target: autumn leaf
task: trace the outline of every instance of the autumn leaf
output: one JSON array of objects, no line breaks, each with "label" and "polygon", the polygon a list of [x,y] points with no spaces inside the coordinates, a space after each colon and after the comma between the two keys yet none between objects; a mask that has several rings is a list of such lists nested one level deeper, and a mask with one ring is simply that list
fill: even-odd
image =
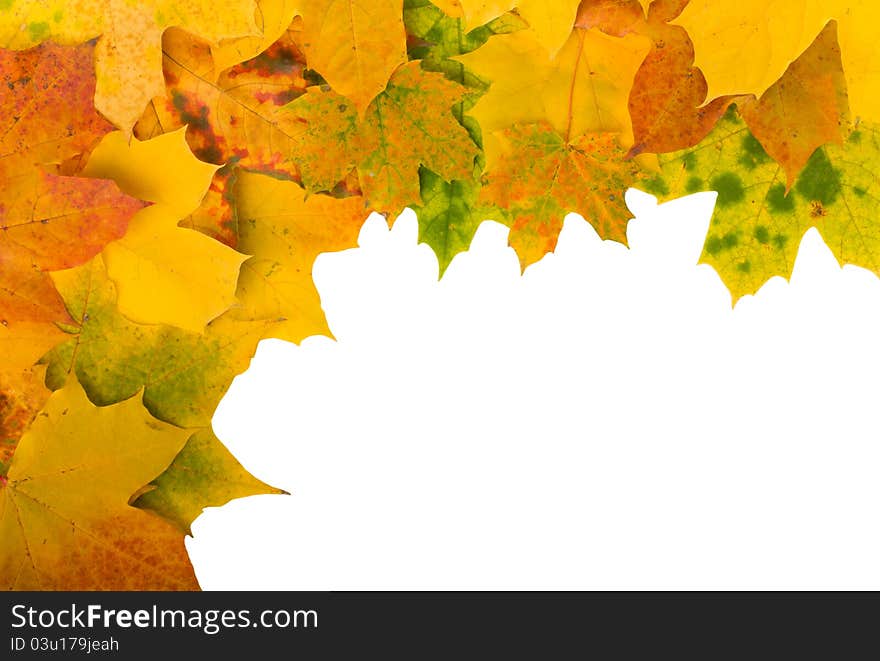
[{"label": "autumn leaf", "polygon": [[[528,24],[517,14],[507,13],[489,23],[465,32],[461,19],[448,16],[426,0],[409,0],[405,3],[404,16],[407,33],[411,38],[410,57],[420,60],[423,70],[441,72],[448,78],[467,88],[469,94],[451,108],[456,120],[465,127],[476,145],[481,145],[481,130],[476,121],[465,113],[488,86],[461,63],[449,58],[481,48],[492,35],[506,34],[527,28]],[[423,166],[419,171],[421,203],[410,205],[417,214],[419,225],[419,241],[430,246],[437,257],[441,276],[457,254],[468,249],[479,224],[485,219],[497,214],[497,209],[479,202],[479,193],[481,186],[479,179],[483,166],[482,154],[478,154],[471,177],[446,181],[443,177]]]},{"label": "autumn leaf", "polygon": [[816,148],[828,142],[842,142],[842,132],[850,123],[845,83],[836,36],[836,25],[831,21],[804,53],[790,65],[781,78],[769,88],[759,100],[748,98],[738,100],[738,108],[750,131],[774,160],[781,164],[786,171],[787,189],[792,186],[796,178]]},{"label": "autumn leaf", "polygon": [[876,26],[880,18],[880,5],[864,0],[855,2],[808,0],[781,0],[770,3],[759,0],[744,0],[726,5],[724,11],[719,11],[717,3],[706,0],[692,0],[676,21],[686,29],[694,43],[697,65],[704,73],[708,82],[710,99],[731,94],[752,94],[758,99],[780,78],[790,64],[806,50],[830,20],[837,20],[842,61],[849,95],[849,104],[854,116],[870,122],[880,121],[880,102],[876,82],[880,69],[880,56],[876,48]]},{"label": "autumn leaf", "polygon": [[[482,47],[492,35],[507,34],[528,28],[528,23],[517,14],[513,13],[504,14],[484,25],[467,30],[460,19],[448,16],[436,6],[427,0],[406,0],[403,15],[408,38],[408,52],[411,59],[419,60],[423,69],[442,73],[448,78],[466,87],[472,93],[460,102],[460,107],[470,107],[477,96],[487,89],[488,85],[465,68],[463,64],[450,58],[473,51]],[[455,109],[454,114],[461,123],[465,121],[460,109]]]},{"label": "autumn leaf", "polygon": [[[25,370],[63,336],[55,324],[71,321],[46,271],[67,268],[86,261],[102,250],[105,244],[123,235],[133,214],[145,204],[123,194],[113,182],[61,175],[75,173],[96,142],[113,127],[91,106],[95,85],[91,64],[94,45],[84,44],[77,47],[46,45],[19,52],[0,49],[0,231],[0,336],[6,356],[0,372]],[[71,117],[71,106],[79,110]]]},{"label": "autumn leaf", "polygon": [[317,291],[312,280],[312,266],[319,253],[355,247],[360,229],[366,217],[363,200],[358,197],[333,198],[325,195],[309,195],[296,183],[245,172],[241,174],[236,186],[237,213],[240,219],[240,248],[253,256],[243,265],[238,291],[246,315],[258,319],[284,319],[267,331],[271,336],[295,342],[314,334],[330,335]]},{"label": "autumn leaf", "polygon": [[290,178],[297,177],[297,171],[290,160],[302,126],[281,109],[305,90],[304,57],[300,49],[298,22],[293,22],[272,45],[255,57],[223,71],[217,69],[209,44],[179,30],[169,30],[163,40],[163,59],[167,93],[153,100],[134,129],[134,134],[144,141],[187,126],[186,139],[193,153],[203,161],[219,165],[234,163],[244,168],[275,173]]},{"label": "autumn leaf", "polygon": [[[215,69],[220,72],[257,57],[283,36],[298,12],[297,5],[293,0],[256,0],[255,22],[260,35],[223,39],[211,45],[210,49]],[[163,34],[163,52],[164,50],[164,40],[170,32],[177,32],[173,28]]]},{"label": "autumn leaf", "polygon": [[219,507],[236,498],[264,494],[282,494],[287,492],[269,486],[249,474],[226,448],[210,429],[204,429],[192,435],[167,470],[151,482],[133,503],[135,507],[154,512],[177,526],[183,533],[191,534],[190,525],[201,513],[205,507]]},{"label": "autumn leaf", "polygon": [[212,320],[235,304],[234,294],[240,265],[247,257],[198,232],[178,227],[178,223],[200,205],[217,167],[200,162],[190,153],[181,130],[142,142],[133,137],[129,142],[121,132],[110,133],[94,151],[84,171],[86,175],[112,178],[126,193],[154,203],[134,216],[125,237],[105,247],[104,255],[109,275],[119,287],[119,310],[132,320],[145,324],[169,324],[198,333]]},{"label": "autumn leaf", "polygon": [[62,387],[74,373],[93,403],[104,406],[123,401],[143,389],[143,404],[155,417],[182,427],[203,427],[209,425],[214,409],[235,376],[246,369],[259,340],[270,331],[273,322],[242,319],[233,310],[210,323],[201,333],[189,332],[172,326],[136,323],[123,315],[117,305],[117,287],[107,274],[101,256],[89,263],[71,270],[55,272],[52,276],[76,324],[71,328],[66,341],[51,351],[44,359],[48,366],[47,383],[52,390]]},{"label": "autumn leaf", "polygon": [[[75,167],[62,172],[58,168],[69,161],[81,161],[104,134],[113,130],[113,126],[96,111],[92,103],[96,87],[93,69],[94,43],[84,43],[74,47],[46,44],[19,52],[0,49],[0,122],[0,171],[5,177],[37,164],[56,174],[75,174]],[[77,113],[70,113],[71,108],[77,108]]]},{"label": "autumn leaf", "polygon": [[449,109],[462,99],[466,89],[439,74],[422,70],[417,62],[410,62],[395,73],[384,92],[375,99],[360,120],[348,101],[334,91],[313,87],[289,106],[289,112],[308,126],[300,142],[299,162],[304,186],[308,191],[330,190],[351,168],[356,167],[366,204],[372,209],[393,214],[399,213],[405,206],[420,202],[418,171],[422,165],[448,180],[471,178],[478,149],[466,131],[455,119]]},{"label": "autumn leaf", "polygon": [[433,3],[449,16],[462,19],[462,27],[473,28],[485,24],[512,9],[516,4],[515,0],[438,0]]},{"label": "autumn leaf", "polygon": [[251,0],[149,0],[135,3],[123,0],[7,0],[0,15],[0,43],[11,49],[24,49],[48,40],[65,45],[74,45],[98,37],[95,53],[95,70],[97,74],[95,105],[99,111],[117,126],[127,132],[135,123],[150,99],[162,93],[163,87],[161,64],[161,35],[170,26],[180,26],[214,43],[224,39],[259,34],[254,19],[255,3]]},{"label": "autumn leaf", "polygon": [[189,563],[180,532],[165,520],[127,505],[131,495],[162,472],[180,451],[190,433],[150,417],[136,396],[113,406],[98,408],[91,404],[77,382],[73,378],[66,386],[51,395],[46,405],[22,439],[7,472],[0,481],[0,589],[120,590],[125,589],[196,589],[198,585]]},{"label": "autumn leaf", "polygon": [[479,195],[481,188],[479,182],[463,180],[444,181],[441,177],[426,169],[422,169],[420,173],[422,204],[412,207],[417,215],[419,226],[419,241],[430,246],[438,259],[440,276],[442,276],[456,255],[467,250],[481,222],[492,215],[491,207],[480,202]]},{"label": "autumn leaf", "polygon": [[5,474],[10,460],[21,437],[50,395],[50,391],[44,386],[45,366],[35,366],[19,370],[9,369],[0,372],[0,474]]},{"label": "autumn leaf", "polygon": [[734,112],[730,111],[704,141],[695,148],[661,157],[664,176],[648,183],[647,190],[668,198],[705,190],[717,190],[718,196],[701,260],[715,268],[731,291],[734,301],[747,294],[752,294],[772,276],[790,277],[801,236],[809,227],[817,227],[838,260],[880,272],[880,239],[876,227],[877,199],[873,191],[880,158],[880,135],[875,128],[863,125],[854,130],[843,145],[828,144],[814,152],[788,195],[785,169],[770,157]]},{"label": "autumn leaf", "polygon": [[633,0],[585,0],[580,7],[576,25],[583,28],[595,28],[615,37],[640,33],[651,40],[651,48],[635,74],[628,104],[634,139],[629,155],[674,151],[695,145],[705,137],[725,111],[732,99],[724,96],[706,104],[707,84],[700,70],[694,67],[693,46],[684,28],[667,23],[679,13],[688,0],[660,0],[652,5],[647,21],[644,17],[650,3],[638,3]]},{"label": "autumn leaf", "polygon": [[634,75],[650,46],[649,40],[642,35],[629,34],[623,37],[613,37],[596,30],[575,29],[557,56],[551,61],[546,48],[527,30],[494,37],[478,50],[455,58],[492,85],[470,112],[482,127],[488,172],[499,162],[499,149],[491,134],[514,125],[546,121],[565,139],[575,139],[587,132],[620,132],[622,145],[627,148],[631,143],[632,128],[627,103]]},{"label": "autumn leaf", "polygon": [[517,4],[517,11],[525,20],[539,42],[543,44],[550,56],[554,57],[567,40],[574,27],[575,20],[580,0],[556,0],[549,2],[545,0],[520,0]]},{"label": "autumn leaf", "polygon": [[362,116],[371,102],[385,87],[394,71],[406,61],[406,39],[402,16],[403,0],[388,0],[376,3],[362,3],[351,0],[299,0],[303,21],[303,43],[309,66],[319,72],[334,90],[351,101]]},{"label": "autumn leaf", "polygon": [[547,123],[514,126],[502,133],[505,155],[503,165],[488,175],[488,183],[483,190],[483,196],[509,212],[511,225],[510,244],[518,254],[523,268],[537,261],[547,253],[554,250],[566,213],[580,213],[597,231],[600,237],[626,243],[626,225],[630,217],[622,194],[643,176],[635,162],[623,160],[624,152],[615,133],[587,133],[569,143]]}]

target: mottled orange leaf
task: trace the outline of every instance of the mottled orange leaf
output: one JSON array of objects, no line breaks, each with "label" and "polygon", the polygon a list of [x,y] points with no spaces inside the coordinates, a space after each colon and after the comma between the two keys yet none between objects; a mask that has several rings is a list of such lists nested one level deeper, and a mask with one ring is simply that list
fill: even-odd
[{"label": "mottled orange leaf", "polygon": [[[270,173],[289,178],[298,178],[298,170],[290,158],[304,126],[282,111],[283,107],[305,90],[306,82],[304,78],[305,59],[299,45],[301,20],[297,19],[288,24],[276,41],[250,59],[220,72],[215,64],[218,53],[207,44],[180,30],[168,30],[163,40],[163,61],[167,95],[153,100],[134,128],[135,135],[142,139],[154,138],[187,124],[186,140],[196,156],[206,162],[225,165],[216,174],[202,205],[180,224],[200,231],[234,248],[237,241],[234,208],[228,196],[238,167]],[[225,49],[219,54],[221,61],[234,57]]]},{"label": "mottled orange leaf", "polygon": [[705,78],[694,66],[694,48],[684,28],[667,24],[687,5],[687,0],[659,0],[651,5],[646,20],[645,13],[649,3],[632,0],[584,0],[579,10],[577,26],[597,28],[609,34],[620,36],[632,33],[646,35],[653,45],[635,75],[629,98],[629,112],[632,119],[633,143],[630,156],[645,152],[660,153],[686,148],[699,142],[712,128],[731,102],[731,97],[719,98],[704,106],[707,90]]},{"label": "mottled orange leaf", "polygon": [[236,248],[238,243],[238,226],[233,189],[238,173],[238,169],[234,163],[222,167],[215,173],[208,190],[199,207],[188,216],[179,222],[178,226],[198,231],[232,248]]},{"label": "mottled orange leaf", "polygon": [[790,65],[780,80],[774,84],[757,100],[751,97],[738,99],[737,106],[751,133],[762,145],[768,154],[785,168],[788,190],[792,186],[797,176],[817,148],[828,142],[842,143],[842,128],[850,123],[845,80],[837,38],[836,22],[830,22],[819,35],[813,44]]},{"label": "mottled orange leaf", "polygon": [[358,2],[354,0],[300,0],[300,7],[303,18],[303,43],[309,67],[318,71],[335,91],[351,100],[361,115],[373,99],[384,89],[393,72],[407,60],[402,0],[385,0],[381,2]]},{"label": "mottled orange leaf", "polygon": [[0,7],[0,43],[9,48],[24,49],[47,40],[72,45],[97,37],[94,66],[85,71],[97,71],[96,107],[125,133],[129,131],[151,98],[161,93],[162,87],[160,42],[162,34],[170,26],[180,26],[214,43],[225,39],[259,34],[254,22],[255,4],[252,0],[150,0],[146,2],[134,2],[130,0],[5,0]]},{"label": "mottled orange leaf", "polygon": [[478,150],[465,129],[456,120],[450,109],[466,94],[466,88],[445,78],[442,74],[424,71],[415,60],[400,68],[393,76],[384,92],[377,96],[360,120],[350,101],[331,90],[315,86],[290,106],[289,112],[307,127],[299,143],[298,160],[306,189],[312,191],[332,189],[353,167],[357,168],[360,185],[369,208],[395,215],[407,206],[421,201],[418,171],[421,164],[448,180],[473,178],[474,163]]},{"label": "mottled orange leaf", "polygon": [[41,165],[52,171],[71,159],[83,159],[103,135],[113,130],[113,126],[97,112],[93,105],[95,82],[93,67],[94,44],[90,42],[72,48],[47,43],[24,51],[0,50],[0,175],[0,181],[13,173],[19,174],[26,166]]},{"label": "mottled orange leaf", "polygon": [[482,193],[485,200],[507,210],[511,223],[510,244],[517,251],[523,268],[539,260],[545,253],[553,251],[566,214],[571,212],[581,214],[596,230],[601,237],[626,243],[626,227],[630,214],[622,197],[626,189],[638,182],[642,175],[637,164],[626,160],[617,135],[610,133],[587,133],[569,143],[547,123],[512,126],[500,135],[505,153],[500,166],[487,175],[488,181]]},{"label": "mottled orange leaf", "polygon": [[44,385],[45,367],[35,366],[19,370],[0,370],[0,474],[4,474],[19,440],[51,393]]},{"label": "mottled orange leaf", "polygon": [[51,324],[71,321],[46,271],[67,268],[86,261],[102,250],[106,243],[123,236],[132,214],[145,204],[123,194],[113,182],[59,175],[76,172],[96,142],[113,127],[97,113],[92,104],[95,84],[92,62],[94,44],[66,47],[47,44],[20,52],[0,49],[0,320],[7,363],[27,367],[58,339],[60,331]]},{"label": "mottled orange leaf", "polygon": [[187,125],[187,142],[195,155],[201,160],[219,165],[233,162],[242,167],[294,177],[297,173],[290,160],[301,125],[281,109],[304,91],[307,84],[302,76],[305,64],[298,42],[299,37],[298,20],[274,44],[254,58],[221,72],[216,70],[209,45],[181,30],[168,30],[163,40],[163,62],[167,94],[152,101],[134,129],[134,135],[144,141]]},{"label": "mottled orange leaf", "polygon": [[38,172],[11,177],[0,183],[0,250],[4,254],[21,251],[28,255],[33,265],[45,271],[69,268],[86,261],[102,250],[107,243],[124,235],[132,214],[144,207],[146,203],[123,194],[114,182],[108,180],[57,176]]},{"label": "mottled orange leaf", "polygon": [[646,13],[636,0],[584,0],[579,4],[575,25],[580,28],[585,29],[596,28],[610,35],[621,37],[632,32],[645,33],[645,17]]},{"label": "mottled orange leaf", "polygon": [[[99,139],[113,128],[94,109],[92,101],[95,85],[91,65],[93,45],[86,44],[73,48],[45,45],[22,52],[0,50],[0,161],[0,267],[5,272],[22,266],[23,256],[30,260],[30,266],[41,271],[64,269],[86,261],[99,252],[106,243],[123,235],[130,216],[145,204],[122,194],[113,182],[57,175],[63,165],[67,171],[75,169],[73,164],[84,160]],[[34,280],[20,271],[22,282]]]}]

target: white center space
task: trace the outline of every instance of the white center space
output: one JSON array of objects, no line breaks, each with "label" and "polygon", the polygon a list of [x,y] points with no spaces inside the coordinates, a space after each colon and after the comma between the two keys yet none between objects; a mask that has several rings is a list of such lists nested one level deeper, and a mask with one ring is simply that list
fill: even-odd
[{"label": "white center space", "polygon": [[431,248],[417,244],[416,217],[408,210],[389,231],[379,216],[365,222],[358,249],[320,256],[313,272],[335,340],[310,337],[299,346],[275,340],[263,341],[248,371],[236,379],[214,417],[215,432],[252,473],[292,495],[249,497],[203,513],[186,544],[204,589],[761,588],[880,588],[880,279],[856,266],[840,268],[815,229],[804,237],[791,282],[776,278],[731,309],[729,294],[712,268],[697,264],[715,194],[702,194],[658,206],[653,197],[630,190],[629,248],[601,240],[579,216],[568,216],[556,251],[521,275],[504,227],[488,221],[481,226],[469,252],[457,256],[441,281]]}]

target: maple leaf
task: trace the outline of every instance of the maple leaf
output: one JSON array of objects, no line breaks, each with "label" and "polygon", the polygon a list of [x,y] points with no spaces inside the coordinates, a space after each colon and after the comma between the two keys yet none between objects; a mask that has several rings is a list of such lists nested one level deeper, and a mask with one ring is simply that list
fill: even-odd
[{"label": "maple leaf", "polygon": [[846,87],[836,36],[836,26],[833,21],[827,25],[808,49],[790,65],[781,78],[769,88],[760,99],[742,98],[737,101],[740,114],[753,134],[772,158],[784,167],[787,177],[787,187],[790,188],[816,148],[827,142],[842,142],[842,129],[849,126]]},{"label": "maple leaf", "polygon": [[[75,171],[74,163],[84,159],[99,139],[113,128],[90,105],[95,85],[90,64],[94,48],[90,43],[73,48],[45,45],[21,52],[0,49],[0,164],[0,296],[4,321],[68,321],[44,271],[68,268],[91,258],[108,242],[123,235],[133,213],[145,205],[123,194],[113,182],[58,175],[65,171]],[[81,109],[71,118],[70,106]]]},{"label": "maple leaf", "polygon": [[724,96],[706,104],[707,84],[700,70],[694,67],[693,46],[684,28],[667,23],[680,13],[687,0],[660,0],[654,3],[645,19],[649,3],[638,3],[633,0],[586,0],[580,6],[576,26],[584,28],[596,28],[615,37],[640,33],[651,40],[651,48],[635,74],[628,104],[633,133],[633,144],[629,155],[674,151],[695,145],[705,137],[725,111],[732,99]]},{"label": "maple leaf", "polygon": [[[223,71],[258,56],[283,36],[288,29],[298,12],[297,5],[293,0],[256,0],[257,6],[255,20],[259,32],[259,36],[248,36],[222,40],[209,46],[216,71]],[[164,50],[164,40],[168,33],[177,31],[171,28],[163,36],[163,52]]]},{"label": "maple leaf", "polygon": [[170,26],[180,26],[212,42],[259,33],[254,21],[255,3],[251,0],[148,0],[141,2],[121,0],[7,0],[0,15],[0,42],[12,49],[24,49],[47,40],[67,45],[77,44],[98,37],[95,49],[95,69],[97,76],[95,107],[121,130],[129,131],[150,99],[162,93],[163,85],[161,70],[161,35]]},{"label": "maple leaf", "polygon": [[0,371],[0,474],[5,474],[7,466],[22,435],[49,397],[50,392],[44,385],[45,368],[40,366],[16,370]]},{"label": "maple leaf", "polygon": [[[145,204],[123,194],[113,182],[60,175],[74,173],[97,141],[113,127],[94,110],[91,101],[95,85],[91,71],[92,43],[73,47],[46,45],[20,52],[0,49],[0,230],[0,334],[6,354],[3,366],[13,370],[26,369],[61,337],[54,324],[71,321],[46,272],[83,263],[102,250],[105,244],[123,235],[133,214]],[[72,117],[70,107],[79,108]]]},{"label": "maple leaf", "polygon": [[167,94],[153,100],[135,127],[134,134],[143,141],[174,131],[185,125],[187,142],[195,155],[203,161],[220,165],[232,162],[244,168],[275,173],[291,178],[298,176],[290,158],[302,127],[281,109],[305,91],[304,60],[299,43],[299,21],[294,21],[274,43],[255,57],[223,71],[217,70],[210,45],[180,30],[169,30],[163,40],[163,62]]},{"label": "maple leaf", "polygon": [[178,526],[183,533],[191,534],[191,524],[205,507],[219,507],[234,499],[252,495],[271,494],[286,494],[283,490],[271,487],[249,474],[232,455],[209,428],[193,434],[168,468],[148,485],[132,503],[136,507],[151,511]]},{"label": "maple leaf", "polygon": [[314,86],[288,107],[289,112],[308,126],[299,143],[298,161],[306,191],[330,190],[353,166],[357,168],[360,185],[369,208],[396,215],[406,206],[420,201],[418,171],[421,164],[448,180],[472,178],[474,163],[478,150],[467,132],[455,119],[449,109],[461,100],[466,89],[439,74],[422,70],[418,62],[410,62],[396,71],[384,92],[375,98],[361,120],[348,101],[334,91]]},{"label": "maple leaf", "polygon": [[179,531],[166,521],[128,505],[129,496],[162,472],[180,451],[190,432],[151,418],[136,397],[102,409],[91,404],[77,382],[73,379],[63,388],[52,394],[42,411],[22,439],[0,487],[0,589],[36,589],[89,590],[138,589],[194,589],[198,587]]},{"label": "maple leaf", "polygon": [[[411,59],[419,59],[424,70],[442,72],[446,77],[468,88],[473,93],[457,104],[463,107],[472,105],[476,94],[481,94],[489,87],[484,82],[470,72],[460,63],[449,58],[479,49],[492,35],[505,34],[528,28],[528,23],[516,13],[506,13],[485,25],[466,30],[461,18],[450,17],[428,0],[406,0],[403,15],[409,42],[408,52]],[[454,113],[461,123],[465,120],[457,108]]]},{"label": "maple leaf", "polygon": [[213,411],[234,377],[246,369],[258,342],[271,328],[272,322],[240,319],[234,309],[210,323],[201,333],[189,332],[172,326],[136,323],[123,315],[117,305],[117,286],[108,276],[101,256],[86,264],[71,270],[55,272],[52,276],[76,324],[69,328],[68,339],[48,353],[44,359],[48,366],[46,383],[50,388],[57,389],[67,382],[69,374],[74,373],[93,403],[100,406],[110,405],[128,398],[142,389],[144,406],[157,418],[184,427],[209,426]]},{"label": "maple leaf", "polygon": [[784,168],[770,157],[732,109],[720,121],[711,134],[697,147],[661,157],[663,177],[648,182],[647,190],[667,198],[709,189],[717,190],[718,196],[701,261],[713,266],[731,291],[734,302],[745,294],[752,294],[772,276],[790,277],[801,236],[810,227],[817,227],[838,260],[880,272],[880,242],[875,219],[878,200],[874,192],[880,156],[880,133],[873,127],[863,124],[852,131],[843,145],[827,144],[814,152],[788,194]]},{"label": "maple leaf", "polygon": [[[488,87],[462,64],[449,58],[479,49],[492,35],[505,34],[527,28],[528,24],[515,13],[507,13],[485,25],[465,32],[461,18],[450,17],[426,0],[409,0],[405,3],[404,20],[412,45],[408,51],[413,59],[419,59],[424,70],[442,72],[445,77],[458,83],[471,92],[452,107],[452,113],[456,120],[465,127],[476,145],[481,145],[481,131],[476,121],[464,113]],[[441,277],[457,253],[467,250],[482,220],[497,215],[497,210],[479,202],[480,183],[479,176],[484,164],[482,154],[477,154],[473,177],[445,181],[443,177],[423,166],[419,171],[421,203],[411,205],[417,215],[419,224],[419,241],[428,244],[437,256]]]},{"label": "maple leaf", "polygon": [[412,206],[418,217],[419,229],[419,241],[430,245],[438,260],[441,277],[455,256],[460,253],[467,250],[480,224],[484,219],[492,216],[492,209],[481,203],[479,197],[481,187],[479,182],[463,180],[444,181],[441,177],[426,169],[422,169],[420,175],[422,204]]},{"label": "maple leaf", "polygon": [[596,30],[575,29],[556,57],[551,61],[546,49],[531,32],[525,30],[492,38],[478,50],[455,58],[492,85],[470,112],[482,127],[488,172],[492,170],[499,158],[499,148],[491,134],[516,124],[546,121],[568,141],[591,131],[620,133],[623,146],[631,144],[631,124],[627,102],[634,75],[651,45],[649,40],[642,35],[629,34],[623,37],[613,37]]},{"label": "maple leaf", "polygon": [[112,178],[127,193],[154,203],[134,216],[124,237],[106,247],[104,254],[109,275],[119,287],[119,308],[124,315],[140,323],[171,324],[196,333],[235,303],[234,293],[241,264],[247,257],[198,232],[178,227],[178,223],[199,206],[217,167],[197,160],[186,145],[184,131],[180,130],[148,141],[127,140],[122,132],[110,133],[93,152],[84,171],[87,175]]},{"label": "maple leaf", "polygon": [[437,0],[434,4],[448,15],[457,18],[461,18],[463,27],[473,27],[482,25],[512,9],[516,4],[516,0]]},{"label": "maple leaf", "polygon": [[548,123],[513,126],[502,133],[505,150],[503,165],[487,175],[489,180],[482,192],[483,196],[509,212],[511,227],[510,244],[517,251],[523,268],[540,259],[547,252],[554,250],[564,217],[569,212],[579,213],[592,224],[601,237],[626,243],[626,226],[630,215],[623,198],[624,191],[643,176],[635,162],[623,160],[624,150],[620,147],[617,134],[607,133],[587,133],[569,143]]},{"label": "maple leaf", "polygon": [[270,329],[271,336],[295,342],[314,334],[330,334],[311,275],[312,264],[319,253],[355,247],[360,229],[366,216],[363,199],[356,197],[334,198],[319,194],[310,196],[295,182],[277,180],[264,175],[243,172],[236,185],[237,210],[240,220],[240,248],[253,256],[243,265],[238,292],[245,314],[253,318],[280,318],[284,320]]},{"label": "maple leaf", "polygon": [[694,43],[697,65],[704,73],[708,82],[710,99],[730,94],[752,94],[758,99],[780,78],[790,64],[808,48],[830,20],[837,19],[842,61],[848,90],[850,108],[855,116],[870,122],[880,121],[880,96],[876,92],[876,81],[880,71],[880,56],[876,48],[876,26],[880,18],[880,4],[866,0],[849,1],[781,0],[770,3],[760,0],[742,0],[725,6],[725,11],[719,11],[717,3],[706,0],[692,0],[676,21],[686,29]]},{"label": "maple leaf", "polygon": [[[281,109],[305,90],[305,59],[300,47],[301,20],[288,20],[279,36],[249,60],[237,62],[243,51],[250,52],[264,44],[237,43],[219,50],[181,30],[168,30],[163,39],[163,63],[167,92],[164,97],[154,99],[134,128],[134,134],[140,139],[150,139],[185,126],[187,143],[199,159],[224,166],[215,174],[208,192],[201,204],[181,225],[200,231],[234,248],[237,244],[237,229],[233,201],[229,198],[238,167],[299,179],[298,169],[291,159],[304,126]],[[273,23],[272,37],[292,10],[283,2],[269,2],[273,14],[263,19]],[[221,71],[225,62],[233,65]]]},{"label": "maple leaf", "polygon": [[103,135],[113,130],[113,126],[96,111],[92,103],[95,90],[93,67],[94,43],[85,43],[74,47],[46,44],[22,51],[13,51],[0,48],[0,128],[0,169],[5,177],[35,165],[40,165],[57,174],[73,174],[73,171],[60,172],[57,167],[69,161],[83,159]]},{"label": "maple leaf", "polygon": [[309,66],[319,72],[336,92],[348,98],[355,106],[359,114],[363,114],[373,100],[385,87],[394,71],[406,62],[406,38],[402,18],[403,0],[389,0],[377,3],[362,3],[351,0],[299,0],[303,20],[303,43]]}]

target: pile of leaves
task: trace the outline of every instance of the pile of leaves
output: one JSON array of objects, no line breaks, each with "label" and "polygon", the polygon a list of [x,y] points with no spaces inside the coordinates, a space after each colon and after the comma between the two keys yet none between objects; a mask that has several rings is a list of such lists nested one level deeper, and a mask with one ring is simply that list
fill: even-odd
[{"label": "pile of leaves", "polygon": [[505,223],[524,269],[554,249],[566,213],[580,213],[603,238],[626,242],[626,188],[635,186],[665,199],[708,189],[719,193],[702,260],[715,267],[736,298],[754,292],[773,275],[789,276],[802,233],[815,225],[840,260],[880,271],[880,233],[876,222],[880,57],[873,40],[880,4],[857,1],[561,0],[299,0],[0,0],[0,575],[4,589],[197,589],[183,540],[201,509],[249,494],[278,492],[248,474],[211,432],[212,413],[234,377],[246,369],[259,339],[330,335],[310,273],[317,254],[355,246],[360,226],[372,211],[391,219],[410,206],[418,216],[421,239],[435,250],[442,272],[486,218]]}]

